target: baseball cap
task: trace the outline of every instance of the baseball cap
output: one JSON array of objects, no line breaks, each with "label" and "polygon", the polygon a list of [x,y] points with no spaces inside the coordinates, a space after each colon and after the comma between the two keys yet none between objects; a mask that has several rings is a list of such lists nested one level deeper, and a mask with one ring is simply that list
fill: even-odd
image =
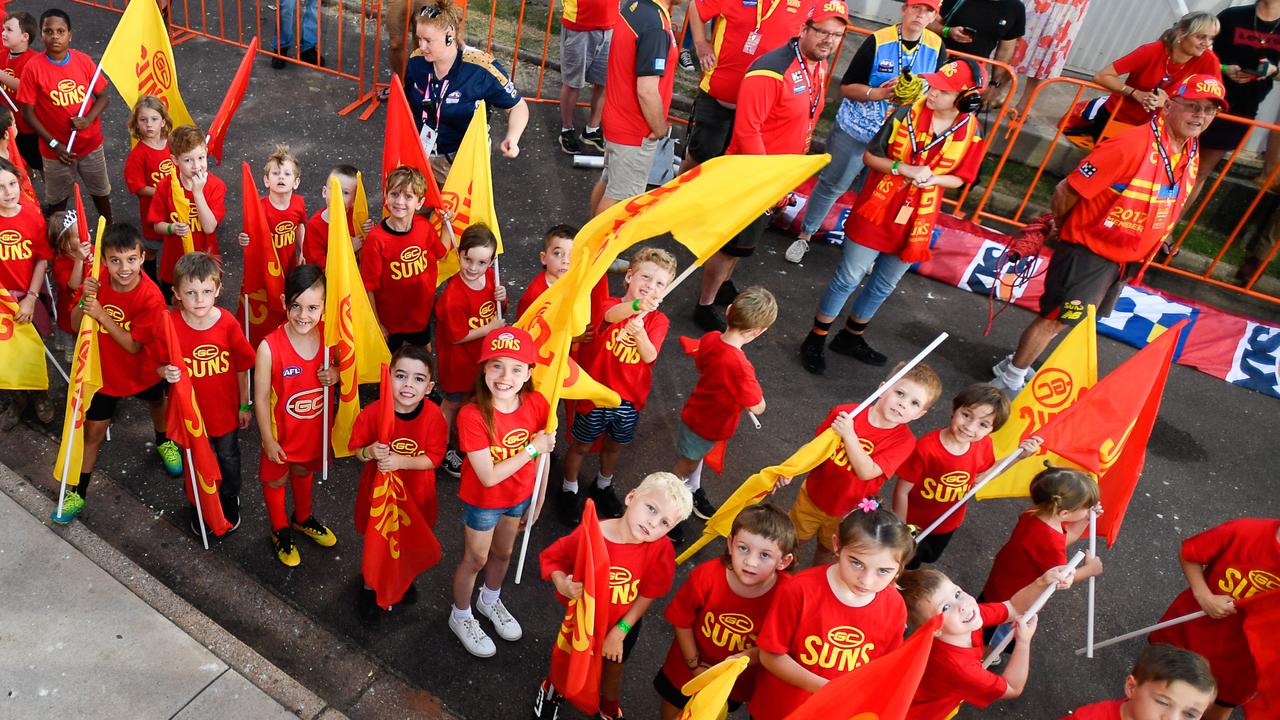
[{"label": "baseball cap", "polygon": [[1170,96],[1184,98],[1190,100],[1198,100],[1205,99],[1214,101],[1223,110],[1228,110],[1229,106],[1225,98],[1225,87],[1219,79],[1209,74],[1195,74],[1184,79]]},{"label": "baseball cap", "polygon": [[531,365],[535,364],[537,355],[533,340],[528,332],[519,328],[507,326],[493,330],[485,337],[478,362],[482,363],[495,358],[508,358]]},{"label": "baseball cap", "polygon": [[936,12],[940,12],[941,0],[905,0],[904,6],[917,5],[921,5],[928,6]]},{"label": "baseball cap", "polygon": [[[928,83],[930,87],[945,91],[957,92],[976,87],[980,83],[973,76],[970,63],[957,60],[946,63],[935,72],[922,75],[922,79]],[[979,64],[978,70],[984,76],[980,79],[985,86],[985,73]]]},{"label": "baseball cap", "polygon": [[850,24],[848,16],[848,8],[845,0],[819,0],[819,4],[815,5],[815,9],[808,21],[812,23],[818,23],[833,18],[841,20],[846,26]]}]

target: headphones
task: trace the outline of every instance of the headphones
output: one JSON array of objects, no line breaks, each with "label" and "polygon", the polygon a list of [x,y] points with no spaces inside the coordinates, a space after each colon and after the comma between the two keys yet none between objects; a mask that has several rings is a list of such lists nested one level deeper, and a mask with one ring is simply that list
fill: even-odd
[{"label": "headphones", "polygon": [[969,67],[975,83],[974,87],[961,91],[955,102],[955,106],[961,113],[976,113],[982,109],[982,99],[981,94],[985,85],[981,67],[977,61],[967,57],[958,57],[957,61],[966,63]]},{"label": "headphones", "polygon": [[454,43],[454,38],[451,33],[447,33],[444,38],[444,43],[446,46],[450,46]]}]

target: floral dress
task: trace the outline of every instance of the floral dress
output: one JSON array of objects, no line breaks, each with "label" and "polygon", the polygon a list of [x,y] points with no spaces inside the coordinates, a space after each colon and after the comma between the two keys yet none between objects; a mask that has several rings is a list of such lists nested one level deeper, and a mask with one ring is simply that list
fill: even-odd
[{"label": "floral dress", "polygon": [[1019,74],[1042,80],[1053,78],[1061,74],[1075,37],[1084,20],[1090,0],[1024,0],[1026,7],[1026,33],[1018,40],[1010,63]]}]

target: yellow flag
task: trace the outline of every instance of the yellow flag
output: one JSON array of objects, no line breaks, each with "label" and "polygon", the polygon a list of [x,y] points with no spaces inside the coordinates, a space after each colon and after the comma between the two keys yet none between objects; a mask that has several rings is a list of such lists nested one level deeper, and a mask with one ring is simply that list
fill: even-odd
[{"label": "yellow flag", "polygon": [[195,124],[180,94],[173,51],[170,43],[168,31],[156,2],[128,2],[101,58],[101,67],[128,106],[132,109],[141,95],[158,96],[166,105],[175,127]]},{"label": "yellow flag", "polygon": [[369,206],[361,172],[357,171],[356,180],[356,188],[353,200],[352,217],[352,223],[357,234],[364,234],[363,225],[370,217]]},{"label": "yellow flag", "polygon": [[[70,487],[78,486],[83,460],[85,415],[95,394],[103,385],[99,355],[99,324],[87,315],[82,315],[78,330],[71,373],[71,381],[67,395],[62,433],[53,474],[54,479],[61,481],[64,477]],[[101,243],[106,224],[105,219],[99,216],[90,277],[99,278],[102,266]]]},{"label": "yellow flag", "polygon": [[[453,161],[441,192],[444,208],[452,217],[451,225],[455,237],[460,237],[464,230],[472,224],[485,224],[494,234],[498,241],[497,255],[504,252],[498,220],[494,206],[489,134],[485,101],[480,101]],[[452,248],[439,264],[437,287],[460,270],[456,248]],[[448,231],[441,228],[446,237]]]},{"label": "yellow flag", "polygon": [[676,559],[677,565],[684,562],[717,537],[729,537],[733,521],[741,510],[760,502],[772,492],[781,478],[795,478],[810,471],[830,458],[842,447],[843,441],[833,428],[827,428],[799,449],[780,464],[765,468],[750,477],[726,500],[706,523],[701,537],[692,544]]},{"label": "yellow flag", "polygon": [[[991,435],[996,458],[1003,457],[1015,451],[1022,440],[1033,435],[1054,416],[1068,407],[1097,382],[1097,350],[1095,309],[1091,304],[1087,310],[1087,318],[1072,329],[1014,400],[1009,421]],[[981,489],[976,496],[979,500],[986,499],[1028,496],[1030,481],[1043,469],[1046,460],[1056,465],[1075,466],[1051,452],[1043,451],[1039,454],[1021,460]]]},{"label": "yellow flag", "polygon": [[170,190],[174,212],[178,218],[183,218],[182,222],[188,225],[188,233],[181,238],[184,255],[194,252],[194,244],[192,234],[195,223],[191,221],[194,217],[193,208],[185,193],[177,173],[176,167],[171,166],[169,170]]},{"label": "yellow flag", "polygon": [[329,191],[329,232],[326,262],[326,298],[324,316],[324,344],[326,348],[334,348],[337,354],[330,362],[338,368],[340,392],[331,435],[331,444],[336,457],[351,456],[348,446],[353,424],[359,411],[358,384],[380,382],[382,365],[390,363],[390,353],[372,310],[356,262],[347,224],[340,220],[346,216],[340,185],[336,177],[331,177]]},{"label": "yellow flag", "polygon": [[727,717],[728,701],[736,680],[748,666],[750,661],[747,657],[737,656],[722,661],[689,681],[681,688],[681,692],[691,698],[678,716],[676,720],[722,720]]},{"label": "yellow flag", "polygon": [[17,323],[16,318],[20,307],[7,290],[0,288],[0,389],[15,390],[48,390],[48,376],[44,353],[43,343],[32,323]]}]

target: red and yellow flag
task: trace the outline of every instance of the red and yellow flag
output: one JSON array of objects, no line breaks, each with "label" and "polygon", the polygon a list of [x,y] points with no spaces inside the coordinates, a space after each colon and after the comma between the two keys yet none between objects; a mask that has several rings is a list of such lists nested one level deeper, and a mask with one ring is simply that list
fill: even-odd
[{"label": "red and yellow flag", "polygon": [[580,536],[572,576],[584,584],[581,598],[570,600],[552,651],[550,679],[556,690],[582,712],[593,716],[598,710],[604,639],[609,629],[608,609],[611,599],[610,584],[610,559],[593,501],[588,499],[585,505],[579,529]]},{"label": "red and yellow flag", "polygon": [[175,126],[195,124],[180,94],[174,56],[167,28],[157,3],[129,2],[125,8],[101,58],[101,67],[128,106],[132,109],[139,97],[146,95],[158,96],[164,103]]},{"label": "red and yellow flag", "polygon": [[[248,327],[246,331],[250,344],[256,349],[263,339],[286,319],[281,299],[284,293],[284,264],[274,243],[260,199],[257,193],[255,179],[248,163],[242,164],[242,203],[243,231],[249,238],[249,243],[244,249],[244,268],[241,303],[248,297]],[[245,318],[245,309],[241,307],[238,317]]]},{"label": "red and yellow flag", "polygon": [[1280,673],[1275,672],[1280,666],[1280,644],[1275,643],[1280,634],[1280,589],[1256,594],[1239,602],[1238,609],[1244,615],[1243,628],[1259,682],[1256,696],[1243,706],[1246,720],[1273,720],[1280,716]]},{"label": "red and yellow flag", "polygon": [[[23,159],[17,145],[17,134],[16,127],[11,126],[4,140],[7,148],[7,156],[15,167],[20,187],[22,203],[28,203],[36,207],[40,207],[40,202],[32,184],[27,164]],[[82,238],[87,236],[82,234]]]},{"label": "red and yellow flag", "polygon": [[406,166],[417,168],[425,177],[428,185],[423,206],[437,208],[443,207],[440,189],[436,181],[418,133],[401,79],[393,73],[388,101],[382,161],[382,185],[384,189],[387,176],[397,167]]},{"label": "red and yellow flag", "polygon": [[[390,353],[376,321],[356,263],[348,226],[344,221],[330,222],[326,264],[326,299],[324,315],[324,345],[335,350],[338,356],[330,359],[339,371],[339,400],[334,419],[331,446],[336,457],[348,457],[354,452],[348,447],[353,424],[359,411],[358,384],[379,382],[382,365],[390,363]],[[345,218],[346,212],[338,179],[330,177],[329,218]]]},{"label": "red and yellow flag", "polygon": [[[99,327],[98,322],[87,315],[82,315],[77,333],[69,387],[66,400],[64,419],[59,448],[53,471],[54,480],[64,480],[72,487],[78,486],[83,461],[85,416],[94,396],[103,385],[98,343]],[[105,218],[99,217],[90,277],[100,277],[102,265],[101,241],[106,225]]]},{"label": "red and yellow flag", "polygon": [[724,660],[688,681],[681,689],[682,693],[690,698],[678,716],[676,720],[723,720],[727,715],[729,697],[738,678],[750,663],[750,659],[743,655],[736,655]]},{"label": "red and yellow flag", "polygon": [[[191,202],[187,197],[178,175],[176,166],[171,166],[169,170],[169,188],[176,217],[185,218],[183,222],[193,226],[192,220],[195,216]],[[181,239],[184,255],[194,252],[194,244],[192,234],[189,230]]]},{"label": "red and yellow flag", "polygon": [[210,124],[206,140],[209,155],[214,158],[217,164],[221,165],[223,154],[223,145],[230,121],[241,103],[246,92],[259,42],[255,35],[246,49],[245,53],[219,108]]},{"label": "red and yellow flag", "polygon": [[[375,477],[372,489],[370,513],[366,527],[362,559],[362,574],[365,582],[376,591],[378,605],[386,609],[399,602],[417,575],[434,566],[442,557],[442,548],[415,502],[408,495],[405,485],[396,472],[380,472]],[[390,445],[394,424],[394,405],[389,369],[383,364],[379,399],[381,403],[378,421],[378,442]]]},{"label": "red and yellow flag", "polygon": [[364,232],[363,227],[370,217],[369,205],[361,171],[357,171],[356,178],[356,187],[352,205],[352,225],[355,229],[355,233],[363,235]]},{"label": "red and yellow flag", "polygon": [[[224,516],[218,491],[222,480],[218,463],[207,433],[171,313],[164,313],[168,356],[168,364],[179,367],[182,379],[170,386],[168,405],[167,436],[187,452],[184,466],[189,475],[184,485],[188,499],[194,505],[198,502],[204,524],[218,537],[224,534],[232,527]],[[193,485],[199,490],[197,498]]]},{"label": "red and yellow flag", "polygon": [[[494,205],[490,147],[486,103],[479,101],[456,154],[441,192],[443,210],[451,215],[452,237],[460,237],[465,229],[474,224],[484,224],[494,233],[498,244],[496,254],[502,254],[504,250],[498,219]],[[456,248],[452,247],[440,261],[437,282],[437,287],[457,273],[460,267]],[[443,237],[449,237],[449,230],[440,228]]]},{"label": "red and yellow flag", "polygon": [[13,390],[48,390],[48,378],[43,343],[33,324],[29,322],[17,323],[19,306],[7,289],[0,288],[0,389]]}]

